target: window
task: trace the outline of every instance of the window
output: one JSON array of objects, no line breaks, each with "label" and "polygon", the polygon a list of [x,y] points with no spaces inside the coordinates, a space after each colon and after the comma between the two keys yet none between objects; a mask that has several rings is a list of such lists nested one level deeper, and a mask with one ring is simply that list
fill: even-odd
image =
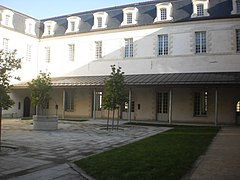
[{"label": "window", "polygon": [[166,8],[161,8],[160,11],[160,19],[162,20],[166,20],[167,18],[167,12]]},{"label": "window", "polygon": [[133,21],[131,20],[133,20],[132,15],[132,13],[128,13],[126,14],[127,16],[127,24],[132,24]]},{"label": "window", "polygon": [[74,93],[71,91],[65,91],[65,111],[69,111],[70,112],[74,111]]},{"label": "window", "polygon": [[3,50],[4,52],[8,52],[9,50],[9,39],[5,38],[3,38]]},{"label": "window", "polygon": [[71,22],[70,23],[71,27],[70,25],[71,28],[70,28],[73,33],[75,30],[75,22],[73,21]]},{"label": "window", "polygon": [[206,91],[202,92],[196,92],[194,95],[194,116],[205,116],[207,115],[208,107],[208,92]]},{"label": "window", "polygon": [[51,21],[48,21],[44,22],[44,31],[43,36],[45,36],[54,35],[54,31],[56,23],[57,22]]},{"label": "window", "polygon": [[238,101],[236,105],[236,112],[239,113],[240,113],[240,101]]},{"label": "window", "polygon": [[197,4],[197,16],[204,16],[204,5],[202,4]]},{"label": "window", "polygon": [[206,53],[206,32],[196,32],[195,35],[195,46],[196,44],[195,48],[195,52],[198,53]]},{"label": "window", "polygon": [[103,94],[100,90],[99,92],[96,92],[96,98],[95,96],[96,100],[96,111],[101,111],[102,107],[102,98]]},{"label": "window", "polygon": [[66,33],[78,32],[79,31],[79,27],[81,18],[77,16],[72,16],[67,18],[68,23],[68,27],[66,31]]},{"label": "window", "polygon": [[172,14],[172,4],[168,2],[162,2],[164,3],[160,3],[156,4],[157,14],[156,18],[155,18],[154,22],[162,21],[171,20],[173,19]]},{"label": "window", "polygon": [[125,58],[133,57],[133,38],[127,38],[129,39],[125,39]]},{"label": "window", "polygon": [[167,92],[163,92],[161,93],[157,93],[157,113],[166,114],[168,113],[168,94]]},{"label": "window", "polygon": [[240,0],[237,0],[236,3],[237,10],[237,14],[240,14]]},{"label": "window", "polygon": [[231,13],[232,14],[240,14],[240,0],[232,0],[232,7],[233,5],[232,9],[233,9]]},{"label": "window", "polygon": [[237,52],[240,52],[240,29],[236,30],[236,48]]},{"label": "window", "polygon": [[130,7],[126,8],[122,10],[123,12],[123,23],[122,21],[121,25],[130,25],[137,24],[138,18],[138,9],[135,7]]},{"label": "window", "polygon": [[10,15],[6,15],[5,20],[5,25],[8,26],[9,26],[10,19]]},{"label": "window", "polygon": [[168,55],[168,35],[164,34],[166,35],[159,35],[158,38],[158,55]]},{"label": "window", "polygon": [[94,24],[92,28],[93,29],[106,28],[107,26],[107,20],[108,14],[105,12],[98,12],[93,14],[94,16]]},{"label": "window", "polygon": [[[125,102],[123,107],[122,112],[128,112],[128,102]],[[131,101],[131,105],[130,109],[131,107],[131,112],[134,112],[135,105],[134,101]]]},{"label": "window", "polygon": [[74,61],[75,57],[75,45],[74,44],[70,44],[68,45],[69,53],[69,61]]},{"label": "window", "polygon": [[97,20],[98,28],[101,28],[102,26],[102,17],[98,17]]},{"label": "window", "polygon": [[27,48],[26,57],[26,61],[31,61],[32,51],[32,45],[29,45],[28,43]]},{"label": "window", "polygon": [[95,44],[96,47],[95,52],[95,58],[98,59],[102,58],[102,41],[96,41]]},{"label": "window", "polygon": [[45,47],[45,61],[46,63],[50,63],[50,47]]},{"label": "window", "polygon": [[32,19],[26,19],[25,22],[25,33],[33,35],[36,35],[35,30],[35,26],[36,22]]},{"label": "window", "polygon": [[12,11],[8,10],[3,10],[2,13],[2,19],[1,24],[8,27],[13,28],[14,28],[13,25],[13,17],[14,13]]},{"label": "window", "polygon": [[193,12],[191,16],[193,18],[198,17],[209,16],[208,10],[209,6],[209,0],[192,0],[193,10]]}]

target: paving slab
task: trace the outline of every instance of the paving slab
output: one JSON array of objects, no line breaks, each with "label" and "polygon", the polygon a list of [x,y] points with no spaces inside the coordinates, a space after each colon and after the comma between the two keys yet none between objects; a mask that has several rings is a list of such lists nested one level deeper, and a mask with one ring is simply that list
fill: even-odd
[{"label": "paving slab", "polygon": [[190,175],[189,179],[194,180],[239,180],[240,178],[240,127],[223,127],[217,135],[208,149],[205,155],[202,156],[199,161],[194,168],[191,175]]},{"label": "paving slab", "polygon": [[121,122],[119,131],[108,131],[105,129],[106,125],[106,121],[99,120],[83,122],[60,122],[59,127],[57,131],[34,131],[33,128],[32,121],[28,120],[21,120],[18,119],[14,120],[3,120],[3,131],[2,133],[3,145],[7,146],[16,147],[15,151],[8,153],[0,153],[0,179],[28,180],[39,179],[49,180],[52,179],[58,179],[62,180],[67,179],[86,179],[82,176],[70,166],[67,163],[98,153],[131,143],[139,140],[168,130],[170,128],[164,127],[136,126],[125,125],[123,120]]}]

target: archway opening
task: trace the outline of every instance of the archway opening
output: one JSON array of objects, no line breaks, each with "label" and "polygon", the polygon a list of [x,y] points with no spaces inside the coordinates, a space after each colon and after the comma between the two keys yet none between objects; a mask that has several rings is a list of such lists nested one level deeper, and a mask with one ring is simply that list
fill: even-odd
[{"label": "archway opening", "polygon": [[24,100],[23,116],[24,117],[30,117],[30,111],[31,101],[29,97],[25,97]]}]

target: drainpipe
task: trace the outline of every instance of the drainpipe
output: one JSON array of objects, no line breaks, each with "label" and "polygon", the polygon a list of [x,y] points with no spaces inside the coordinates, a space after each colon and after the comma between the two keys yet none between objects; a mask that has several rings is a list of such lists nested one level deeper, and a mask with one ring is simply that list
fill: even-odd
[{"label": "drainpipe", "polygon": [[132,97],[131,87],[129,90],[129,96],[128,109],[128,121],[131,122],[131,95]]},{"label": "drainpipe", "polygon": [[218,124],[218,90],[216,87],[215,92],[215,126],[219,125]]},{"label": "drainpipe", "polygon": [[169,94],[169,124],[172,124],[172,89],[170,89]]},{"label": "drainpipe", "polygon": [[93,120],[97,119],[96,118],[96,89],[94,89],[93,98]]}]

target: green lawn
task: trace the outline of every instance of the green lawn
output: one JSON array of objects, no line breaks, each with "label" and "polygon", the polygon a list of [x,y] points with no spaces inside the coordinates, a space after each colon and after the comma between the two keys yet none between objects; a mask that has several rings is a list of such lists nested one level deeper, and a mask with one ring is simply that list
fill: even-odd
[{"label": "green lawn", "polygon": [[200,155],[204,153],[206,149],[218,131],[218,128],[204,127],[176,127],[173,129],[168,131],[122,147],[118,148],[74,162],[90,175],[99,180],[116,179],[144,179],[148,180],[159,179],[179,179],[187,173],[191,168],[194,162]]}]

